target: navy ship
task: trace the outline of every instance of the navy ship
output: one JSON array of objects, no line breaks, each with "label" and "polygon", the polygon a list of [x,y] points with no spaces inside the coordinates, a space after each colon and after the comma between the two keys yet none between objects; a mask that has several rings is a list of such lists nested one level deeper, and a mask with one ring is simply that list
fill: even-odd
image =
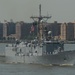
[{"label": "navy ship", "polygon": [[43,41],[43,42],[39,44],[38,41],[33,40],[33,41],[30,42],[32,43],[28,43],[28,44],[24,42],[22,42],[18,43],[18,42],[14,44],[8,44],[5,49],[5,54],[6,62],[9,63],[26,63],[41,64],[74,64],[75,62],[75,50],[69,51],[64,50],[64,43],[60,41],[52,41],[54,40],[50,41]]},{"label": "navy ship", "polygon": [[75,50],[70,51],[68,50],[69,51],[64,50],[64,42],[62,41],[52,39],[54,38],[50,35],[52,35],[52,32],[51,31],[47,31],[47,27],[44,25],[43,24],[43,18],[44,18],[48,19],[52,17],[50,16],[41,16],[41,4],[39,7],[40,11],[38,12],[40,12],[39,17],[33,17],[33,16],[31,17],[33,20],[37,18],[38,19],[38,23],[37,28],[38,28],[37,31],[38,29],[37,34],[38,38],[37,38],[33,40],[32,39],[30,43],[26,42],[20,42],[17,40],[15,44],[10,44],[6,46],[5,50],[5,54],[6,62],[9,63],[25,63],[40,64],[48,64],[48,65],[52,64],[56,65],[54,64],[60,64],[58,65],[65,64],[74,64],[75,62]]}]

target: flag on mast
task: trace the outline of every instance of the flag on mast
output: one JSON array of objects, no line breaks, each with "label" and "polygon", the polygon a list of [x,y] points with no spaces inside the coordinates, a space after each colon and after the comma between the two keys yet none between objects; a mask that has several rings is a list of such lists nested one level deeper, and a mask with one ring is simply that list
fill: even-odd
[{"label": "flag on mast", "polygon": [[31,28],[30,33],[33,32],[34,32],[34,26],[32,24]]}]

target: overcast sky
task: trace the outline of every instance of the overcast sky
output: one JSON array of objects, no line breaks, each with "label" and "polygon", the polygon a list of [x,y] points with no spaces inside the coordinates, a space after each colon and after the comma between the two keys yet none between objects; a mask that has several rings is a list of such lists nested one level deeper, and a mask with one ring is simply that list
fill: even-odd
[{"label": "overcast sky", "polygon": [[47,15],[48,14],[52,16],[53,17],[49,20],[48,21],[48,22],[52,22],[56,21],[61,22],[71,22],[75,21],[75,0],[0,0],[0,21],[3,22],[5,20],[10,21],[10,19],[14,19],[12,20],[16,22],[17,21],[31,22],[34,20],[30,19],[30,16],[34,15],[32,16],[38,16],[39,14],[39,4],[43,5],[42,6],[42,15]]}]

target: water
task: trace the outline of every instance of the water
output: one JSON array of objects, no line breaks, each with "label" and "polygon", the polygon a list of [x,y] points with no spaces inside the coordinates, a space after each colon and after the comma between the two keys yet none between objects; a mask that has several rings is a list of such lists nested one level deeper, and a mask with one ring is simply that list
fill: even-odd
[{"label": "water", "polygon": [[[1,63],[0,66],[0,75],[75,75],[75,66],[62,67],[58,66],[46,66],[40,65],[26,64],[9,64]],[[66,46],[65,44],[65,49],[68,50],[74,50],[75,48],[75,44],[72,45],[68,44]],[[0,54],[4,53],[4,50],[5,44],[0,44]]]},{"label": "water", "polygon": [[39,65],[35,65],[21,64],[0,64],[0,75],[75,75],[75,66],[71,67],[59,67],[57,66],[53,67],[43,66]]}]

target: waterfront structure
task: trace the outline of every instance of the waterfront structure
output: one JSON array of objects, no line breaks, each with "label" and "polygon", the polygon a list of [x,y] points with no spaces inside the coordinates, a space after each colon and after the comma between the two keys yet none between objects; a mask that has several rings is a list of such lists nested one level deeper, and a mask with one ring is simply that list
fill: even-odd
[{"label": "waterfront structure", "polygon": [[0,40],[3,36],[3,23],[0,23]]},{"label": "waterfront structure", "polygon": [[[17,23],[11,22],[0,23],[0,37],[2,37],[9,38],[7,37],[18,39],[27,39],[34,35],[34,38],[37,34],[37,25],[34,25],[35,24],[33,23],[26,23],[22,21],[18,22],[15,22]],[[43,23],[43,25],[47,27],[47,30],[52,32],[52,37],[56,40],[61,40],[74,41],[75,39],[75,23],[70,23],[72,22],[68,23],[57,23],[57,21],[54,21],[54,23]],[[33,35],[31,32],[30,34],[31,27],[33,24],[34,26],[34,30]],[[40,35],[38,36],[42,36],[39,38],[43,39],[42,38],[44,35],[43,36],[41,32],[44,32],[40,30]]]},{"label": "waterfront structure", "polygon": [[61,26],[61,37],[60,35],[61,40],[66,40],[66,28],[67,24],[66,23],[62,23]]},{"label": "waterfront structure", "polygon": [[20,39],[21,37],[21,24],[22,23],[18,22],[16,24],[16,39]]},{"label": "waterfront structure", "polygon": [[64,40],[67,41],[65,40],[69,41],[73,41],[74,39],[74,23],[62,23],[61,26],[61,40]]},{"label": "waterfront structure", "polygon": [[16,24],[16,34],[15,32],[16,36],[16,39],[25,39],[30,36],[30,32],[32,23],[25,23],[22,21],[18,22]]},{"label": "waterfront structure", "polygon": [[7,27],[7,36],[12,35],[10,34],[15,34],[15,23],[13,22],[8,22]]},{"label": "waterfront structure", "polygon": [[67,36],[66,35],[67,40],[72,41],[74,40],[74,23],[67,23],[67,29],[66,34]]},{"label": "waterfront structure", "polygon": [[26,39],[30,37],[31,36],[30,32],[32,24],[33,23],[26,23],[22,22],[21,27],[21,39]]},{"label": "waterfront structure", "polygon": [[7,22],[3,23],[3,37],[8,38],[15,38],[15,34],[14,36],[15,32],[15,23],[11,22]]},{"label": "waterfront structure", "polygon": [[75,21],[74,23],[74,41],[75,39]]},{"label": "waterfront structure", "polygon": [[6,37],[7,39],[7,23],[3,23],[3,37]]}]

